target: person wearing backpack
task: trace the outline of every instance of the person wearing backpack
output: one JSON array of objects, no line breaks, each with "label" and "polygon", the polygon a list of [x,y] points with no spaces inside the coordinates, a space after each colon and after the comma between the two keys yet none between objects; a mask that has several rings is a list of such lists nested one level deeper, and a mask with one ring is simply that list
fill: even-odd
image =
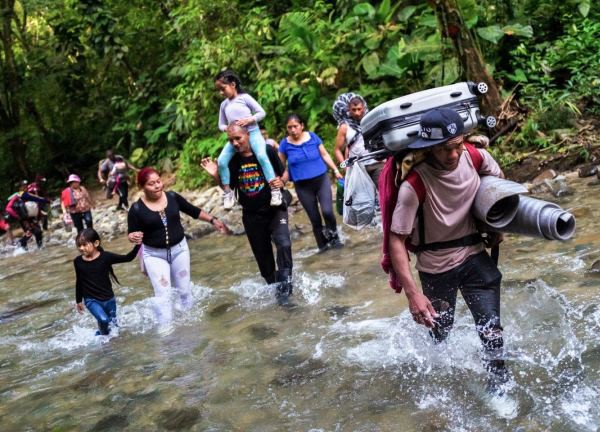
[{"label": "person wearing backpack", "polygon": [[[337,98],[333,106],[333,115],[338,124],[338,130],[335,142],[334,153],[337,160],[340,164],[350,157],[360,157],[369,153],[365,146],[365,144],[360,123],[362,119],[368,111],[368,107],[364,98],[358,94],[350,93],[344,93]],[[360,162],[375,185],[377,187],[379,177],[383,169],[384,161],[380,161],[372,159]]]},{"label": "person wearing backpack", "polygon": [[[470,210],[480,183],[480,175],[503,176],[499,165],[486,150],[477,148],[466,142],[463,135],[464,125],[460,115],[452,109],[440,108],[426,112],[420,119],[420,138],[408,145],[410,149],[422,151],[423,162],[414,166],[406,178],[398,185],[399,173],[394,158],[388,159],[379,183],[384,236],[382,267],[390,276],[390,285],[398,293],[404,289],[414,321],[429,328],[434,342],[439,343],[447,338],[453,325],[457,293],[460,291],[475,320],[476,328],[484,350],[484,365],[489,373],[488,390],[493,394],[501,394],[503,385],[511,378],[504,361],[503,334],[500,318],[500,287],[502,275],[484,248],[495,246],[502,241],[502,234],[489,234],[485,241],[476,228],[476,222]],[[416,253],[416,265],[421,283],[420,290],[410,271],[408,249]]]}]

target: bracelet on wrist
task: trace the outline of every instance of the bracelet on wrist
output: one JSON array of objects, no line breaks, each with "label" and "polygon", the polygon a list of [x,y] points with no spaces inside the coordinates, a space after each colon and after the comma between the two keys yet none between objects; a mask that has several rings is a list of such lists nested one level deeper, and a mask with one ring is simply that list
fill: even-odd
[{"label": "bracelet on wrist", "polygon": [[214,216],[213,215],[209,221],[210,224],[213,225],[215,220],[217,220],[219,219]]}]

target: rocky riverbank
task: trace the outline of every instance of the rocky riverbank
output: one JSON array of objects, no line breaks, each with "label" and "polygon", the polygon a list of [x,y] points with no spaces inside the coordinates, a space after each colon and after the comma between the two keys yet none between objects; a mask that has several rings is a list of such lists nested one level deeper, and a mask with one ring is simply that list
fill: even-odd
[{"label": "rocky riverbank", "polygon": [[[569,171],[559,174],[554,169],[537,170],[535,178],[523,183],[528,189],[532,195],[537,195],[542,199],[551,200],[566,195],[577,193],[577,188],[573,184],[575,179],[581,177],[591,177],[590,184],[597,185],[600,192],[600,172],[598,167],[599,161],[580,165],[575,171]],[[189,190],[180,192],[188,201],[221,219],[229,226],[233,234],[243,234],[244,230],[241,221],[241,208],[238,204],[232,211],[225,211],[222,206],[221,195],[221,189],[215,186],[202,190]],[[123,235],[127,232],[127,211],[115,211],[116,199],[108,200],[102,196],[102,191],[93,191],[96,198],[96,206],[93,210],[94,227],[105,241],[109,241]],[[44,242],[45,246],[65,245],[73,242],[75,235],[74,229],[66,229],[61,218],[55,217],[50,221],[50,229],[44,233]],[[186,234],[191,238],[198,238],[214,232],[214,228],[205,222],[182,216],[182,221]],[[290,209],[292,213],[302,210],[293,188],[290,188],[293,198]],[[311,233],[310,227],[293,225],[293,236]],[[4,254],[14,252],[15,247],[11,245],[0,246],[0,254]],[[137,200],[141,192],[135,189],[130,196],[130,202]],[[175,178],[171,177],[164,180],[172,186]]]}]

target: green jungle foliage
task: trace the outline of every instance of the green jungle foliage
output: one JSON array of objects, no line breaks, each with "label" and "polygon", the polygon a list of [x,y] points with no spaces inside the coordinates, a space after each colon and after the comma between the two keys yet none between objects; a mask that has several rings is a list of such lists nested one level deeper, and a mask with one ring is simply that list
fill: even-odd
[{"label": "green jungle foliage", "polygon": [[[87,172],[109,147],[127,156],[137,165],[174,163],[187,186],[198,186],[207,181],[197,164],[203,155],[217,156],[226,139],[217,129],[220,98],[212,79],[224,66],[237,70],[249,92],[262,104],[268,115],[263,123],[277,140],[285,135],[285,116],[294,111],[304,116],[310,129],[320,134],[330,150],[336,131],[330,108],[337,94],[351,90],[363,94],[371,107],[408,93],[467,79],[450,36],[440,29],[435,2],[414,1],[306,0],[257,1],[207,0],[2,0],[0,123],[0,198],[13,191],[16,180],[42,172],[60,183],[69,172]],[[600,13],[590,0],[458,0],[459,11],[504,96],[514,92],[520,104],[530,110],[529,118],[509,147],[496,149],[505,162],[513,150],[548,145],[552,130],[571,127],[574,118],[582,113],[599,114]],[[84,181],[93,183],[95,178],[88,176]]]}]

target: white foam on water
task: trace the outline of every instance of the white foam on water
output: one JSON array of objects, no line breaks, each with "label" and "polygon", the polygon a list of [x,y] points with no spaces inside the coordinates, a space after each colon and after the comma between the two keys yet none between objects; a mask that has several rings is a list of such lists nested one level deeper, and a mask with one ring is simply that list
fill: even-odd
[{"label": "white foam on water", "polygon": [[[86,347],[99,347],[107,343],[112,339],[119,336],[120,332],[126,332],[130,334],[143,334],[154,328],[157,324],[154,310],[152,297],[136,301],[131,304],[123,304],[122,297],[117,297],[117,317],[118,327],[111,327],[111,334],[106,336],[96,336],[97,322],[93,316],[86,310],[82,315],[74,313],[66,317],[67,323],[66,329],[47,339],[39,339],[36,334],[28,340],[19,339],[16,345],[20,351],[25,352],[31,351],[41,353],[52,351],[72,351]],[[171,324],[173,328],[185,322],[201,320],[203,303],[210,297],[212,289],[192,283],[191,290],[194,303],[190,310],[184,311],[177,301],[175,293],[173,295],[175,310],[174,320]]]},{"label": "white foam on water", "polygon": [[262,307],[269,306],[276,303],[275,296],[276,284],[267,285],[263,280],[253,279],[243,279],[228,289],[238,295],[241,299],[242,304],[246,307]]},{"label": "white foam on water", "polygon": [[586,385],[579,385],[572,388],[568,395],[562,399],[560,404],[561,410],[568,418],[581,428],[591,431],[597,431],[600,423],[600,411],[597,402],[599,395],[598,391]]},{"label": "white foam on water", "polygon": [[[293,275],[293,289],[294,297],[297,303],[301,299],[307,304],[315,304],[319,302],[321,298],[322,290],[329,288],[339,288],[343,286],[345,280],[343,276],[336,274],[328,274],[324,272],[311,273],[300,271],[295,271]],[[276,284],[267,285],[262,280],[254,279],[244,279],[231,287],[230,290],[240,296],[243,304],[247,307],[261,307],[270,306],[276,303],[275,292],[276,294]]]},{"label": "white foam on water", "polygon": [[296,296],[301,296],[307,304],[315,304],[319,302],[321,298],[322,290],[330,288],[340,288],[344,285],[345,279],[341,274],[331,274],[323,272],[312,273],[302,272],[296,272],[294,275],[294,292]]}]

